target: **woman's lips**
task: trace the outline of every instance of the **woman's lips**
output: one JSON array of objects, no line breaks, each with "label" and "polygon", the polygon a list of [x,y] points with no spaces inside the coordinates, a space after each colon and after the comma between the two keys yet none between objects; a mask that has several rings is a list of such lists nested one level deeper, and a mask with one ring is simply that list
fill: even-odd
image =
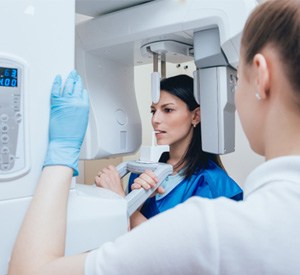
[{"label": "woman's lips", "polygon": [[154,132],[156,137],[158,138],[162,136],[162,135],[166,133],[166,131],[159,130],[155,130]]}]

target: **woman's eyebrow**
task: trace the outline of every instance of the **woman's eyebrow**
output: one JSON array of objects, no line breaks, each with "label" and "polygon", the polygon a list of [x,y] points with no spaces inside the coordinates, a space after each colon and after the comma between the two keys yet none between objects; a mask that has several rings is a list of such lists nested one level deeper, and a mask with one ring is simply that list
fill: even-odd
[{"label": "woman's eyebrow", "polygon": [[[176,104],[171,102],[169,103],[165,103],[160,106],[161,107],[165,107],[169,105],[171,105],[175,106]],[[152,105],[151,108],[155,108],[156,107]]]},{"label": "woman's eyebrow", "polygon": [[166,103],[162,105],[162,107],[166,107],[170,105],[176,106],[175,105],[174,103]]}]

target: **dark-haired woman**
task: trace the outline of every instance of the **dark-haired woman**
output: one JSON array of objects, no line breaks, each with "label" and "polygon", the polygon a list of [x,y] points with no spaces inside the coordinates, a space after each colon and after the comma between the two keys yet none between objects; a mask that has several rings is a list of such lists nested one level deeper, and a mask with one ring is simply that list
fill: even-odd
[{"label": "dark-haired woman", "polygon": [[[147,219],[152,217],[181,203],[193,196],[199,196],[209,198],[215,198],[223,196],[236,200],[240,200],[244,197],[241,189],[228,175],[224,169],[219,156],[202,151],[201,136],[201,129],[200,108],[194,97],[193,90],[193,79],[185,74],[172,77],[161,80],[160,89],[161,89],[159,102],[151,105],[152,123],[158,145],[169,145],[171,150],[167,153],[163,153],[159,161],[171,164],[173,167],[174,173],[165,179],[161,185],[160,192],[146,201],[140,211],[135,212],[131,219],[131,227],[134,227]],[[148,171],[141,175],[132,174],[129,181],[132,190],[143,187],[147,189],[151,187],[147,181],[148,175],[151,176],[152,172]]]},{"label": "dark-haired woman", "polygon": [[[185,201],[193,196],[199,196],[207,198],[227,197],[236,200],[240,200],[244,197],[241,189],[228,175],[224,169],[219,156],[202,151],[201,136],[201,128],[200,109],[199,105],[196,101],[193,92],[193,78],[186,75],[179,75],[161,80],[160,89],[161,89],[159,102],[151,105],[152,123],[158,145],[169,145],[170,149],[169,153],[163,153],[159,161],[171,164],[174,172],[173,175],[168,176],[161,185],[157,194],[146,201],[140,210],[135,212],[131,217],[131,229],[144,221]],[[95,179],[96,185],[113,190],[122,196],[125,196],[117,171],[112,165],[100,171]],[[129,191],[142,187],[147,189],[153,186],[152,178],[154,175],[152,171],[146,171],[143,175],[131,174],[129,181]]]}]

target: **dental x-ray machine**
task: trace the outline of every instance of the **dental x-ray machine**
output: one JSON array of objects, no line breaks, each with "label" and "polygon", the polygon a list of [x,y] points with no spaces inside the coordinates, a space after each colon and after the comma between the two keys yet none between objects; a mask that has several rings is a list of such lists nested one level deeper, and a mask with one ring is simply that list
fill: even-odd
[{"label": "dental x-ray machine", "polygon": [[[0,275],[6,274],[11,251],[20,225],[32,196],[40,174],[47,147],[50,91],[54,76],[59,73],[64,77],[75,67],[82,76],[90,97],[91,109],[88,129],[81,155],[82,159],[92,159],[129,154],[138,150],[141,144],[141,124],[134,92],[134,66],[152,62],[153,55],[157,55],[162,61],[178,63],[194,59],[197,69],[195,73],[195,95],[201,106],[201,114],[204,150],[217,153],[228,153],[234,150],[234,108],[233,96],[235,80],[235,70],[238,60],[240,32],[249,13],[256,5],[256,0],[176,0],[126,1],[133,6],[124,8],[124,1],[100,1],[70,0],[62,1],[40,0],[3,0],[0,4],[1,39],[0,50],[0,216],[1,221],[0,234]],[[132,198],[125,200],[111,192],[92,186],[73,184],[70,194],[66,254],[71,254],[93,249],[127,231],[128,212],[133,211],[136,206],[129,202]],[[78,25],[75,32],[74,12],[95,17]],[[119,167],[121,174],[140,167],[134,162]],[[113,5],[118,10],[101,15],[103,6]],[[158,90],[153,98],[159,99]]]}]

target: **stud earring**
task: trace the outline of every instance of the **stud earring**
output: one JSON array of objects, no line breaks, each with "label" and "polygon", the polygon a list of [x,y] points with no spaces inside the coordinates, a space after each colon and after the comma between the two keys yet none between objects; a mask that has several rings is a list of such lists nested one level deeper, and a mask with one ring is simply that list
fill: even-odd
[{"label": "stud earring", "polygon": [[261,100],[262,99],[259,93],[257,92],[256,92],[255,96],[257,100]]}]

